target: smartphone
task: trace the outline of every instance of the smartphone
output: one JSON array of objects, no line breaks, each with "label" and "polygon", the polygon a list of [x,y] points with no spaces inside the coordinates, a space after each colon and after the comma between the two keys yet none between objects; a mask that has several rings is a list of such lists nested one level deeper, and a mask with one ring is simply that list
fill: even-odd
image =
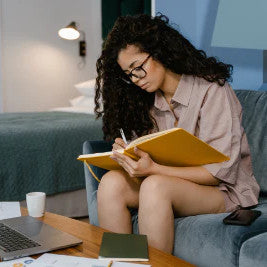
[{"label": "smartphone", "polygon": [[243,209],[239,209],[233,212],[223,219],[223,223],[225,224],[236,225],[241,225],[245,226],[249,225],[254,221],[261,215],[261,211],[255,210]]}]

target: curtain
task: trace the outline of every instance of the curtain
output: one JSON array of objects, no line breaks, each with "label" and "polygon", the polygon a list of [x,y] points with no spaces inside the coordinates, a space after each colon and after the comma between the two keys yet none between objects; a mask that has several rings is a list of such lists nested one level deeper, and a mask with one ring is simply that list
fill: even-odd
[{"label": "curtain", "polygon": [[114,24],[114,23],[119,16],[129,15],[142,14],[146,14],[151,15],[151,0],[102,0],[102,37],[104,41],[107,36],[107,35],[112,28]]}]

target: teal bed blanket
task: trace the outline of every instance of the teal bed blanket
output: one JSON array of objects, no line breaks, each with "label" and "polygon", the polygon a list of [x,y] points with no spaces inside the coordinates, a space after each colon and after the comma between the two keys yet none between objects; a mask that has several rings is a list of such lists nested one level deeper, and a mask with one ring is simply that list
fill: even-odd
[{"label": "teal bed blanket", "polygon": [[85,140],[99,140],[103,139],[102,126],[101,120],[95,120],[95,115],[78,113],[56,112],[38,112],[36,113],[6,113],[0,114],[0,201],[19,201],[25,199],[25,194],[32,191],[39,191],[46,192],[47,195],[80,189],[85,187],[83,164],[76,159],[82,152],[82,145]]}]

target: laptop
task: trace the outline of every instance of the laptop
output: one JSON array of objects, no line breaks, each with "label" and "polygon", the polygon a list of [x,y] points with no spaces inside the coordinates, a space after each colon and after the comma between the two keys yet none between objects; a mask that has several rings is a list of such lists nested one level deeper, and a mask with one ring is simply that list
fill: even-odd
[{"label": "laptop", "polygon": [[82,243],[82,241],[73,236],[56,229],[32,217],[28,216],[23,216],[15,218],[0,220],[0,260],[10,260],[16,258],[42,253],[54,250],[68,247],[77,245]]}]

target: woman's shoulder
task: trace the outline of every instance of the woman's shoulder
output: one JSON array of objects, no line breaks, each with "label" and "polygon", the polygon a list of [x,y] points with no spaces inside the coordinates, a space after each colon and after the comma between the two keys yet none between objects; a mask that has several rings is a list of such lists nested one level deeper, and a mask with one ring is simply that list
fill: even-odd
[{"label": "woman's shoulder", "polygon": [[201,77],[194,76],[190,76],[194,79],[194,86],[193,84],[194,90],[194,92],[198,92],[202,95],[206,97],[208,95],[216,95],[218,99],[219,98],[236,98],[234,91],[229,83],[226,80],[224,84],[220,85],[216,82],[210,82],[205,79]]},{"label": "woman's shoulder", "polygon": [[194,80],[194,85],[203,89],[204,90],[210,90],[210,89],[214,90],[223,89],[221,88],[228,89],[232,89],[230,85],[226,80],[223,85],[219,85],[218,82],[211,82],[206,80],[205,78],[191,75],[189,75],[190,78]]},{"label": "woman's shoulder", "polygon": [[211,102],[215,105],[222,105],[222,103],[226,103],[234,110],[236,114],[240,114],[240,113],[242,109],[241,105],[235,93],[230,84],[226,81],[223,86],[218,84],[219,83],[214,82],[210,82],[204,79],[205,78],[195,77],[195,91],[199,91],[202,92],[203,98],[203,103],[207,102],[208,98],[210,103]]}]

